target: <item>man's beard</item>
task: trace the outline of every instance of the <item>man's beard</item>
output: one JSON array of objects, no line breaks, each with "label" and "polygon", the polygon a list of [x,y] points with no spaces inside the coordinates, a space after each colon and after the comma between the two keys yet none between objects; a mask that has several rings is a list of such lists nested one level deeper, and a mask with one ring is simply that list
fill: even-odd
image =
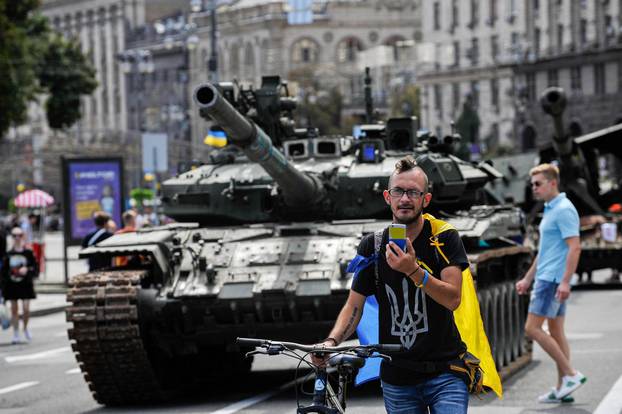
[{"label": "man's beard", "polygon": [[397,224],[400,224],[409,225],[416,222],[421,217],[422,213],[423,207],[417,210],[416,206],[412,209],[417,213],[412,217],[405,218],[401,218],[396,214],[394,214],[394,218]]}]

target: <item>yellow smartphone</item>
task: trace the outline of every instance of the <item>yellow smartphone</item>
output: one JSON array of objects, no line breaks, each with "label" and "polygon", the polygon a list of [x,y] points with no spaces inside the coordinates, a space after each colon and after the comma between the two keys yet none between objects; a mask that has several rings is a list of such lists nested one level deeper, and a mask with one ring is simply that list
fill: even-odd
[{"label": "yellow smartphone", "polygon": [[389,224],[389,241],[393,241],[397,245],[406,253],[406,225],[402,224]]}]

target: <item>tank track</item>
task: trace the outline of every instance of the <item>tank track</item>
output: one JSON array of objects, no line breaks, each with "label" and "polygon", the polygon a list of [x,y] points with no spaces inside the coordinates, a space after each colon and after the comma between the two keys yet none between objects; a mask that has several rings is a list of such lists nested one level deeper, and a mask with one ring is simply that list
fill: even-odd
[{"label": "tank track", "polygon": [[165,397],[152,366],[140,335],[137,300],[141,280],[147,273],[143,271],[105,271],[79,275],[72,279],[72,287],[68,292],[67,299],[72,305],[68,307],[66,314],[68,322],[72,322],[73,326],[68,333],[77,360],[95,400],[103,405],[119,405],[145,403],[152,403]]}]

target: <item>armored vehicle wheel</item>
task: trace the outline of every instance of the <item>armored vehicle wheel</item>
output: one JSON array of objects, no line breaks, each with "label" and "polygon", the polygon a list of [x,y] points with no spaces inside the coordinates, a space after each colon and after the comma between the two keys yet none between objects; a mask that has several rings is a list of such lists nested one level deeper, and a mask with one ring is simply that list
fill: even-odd
[{"label": "armored vehicle wheel", "polygon": [[509,296],[509,313],[511,314],[510,325],[512,330],[511,343],[511,359],[514,360],[520,356],[521,339],[520,316],[520,308],[519,297],[513,282],[508,282]]},{"label": "armored vehicle wheel", "polygon": [[120,405],[157,402],[167,396],[157,378],[142,340],[138,320],[137,294],[140,289],[140,281],[147,273],[143,271],[115,271],[90,273],[77,276],[73,279],[72,286],[67,296],[68,300],[72,304],[67,310],[67,321],[73,322],[73,328],[69,330],[69,337],[72,341],[72,347],[93,396],[99,403],[107,405]]},{"label": "armored vehicle wheel", "polygon": [[493,318],[495,326],[495,343],[492,350],[493,355],[497,369],[501,369],[504,365],[504,351],[506,336],[504,322],[505,306],[503,285],[495,285],[493,288],[493,305],[494,311]]},{"label": "armored vehicle wheel", "polygon": [[513,315],[512,301],[513,289],[511,282],[507,282],[502,285],[503,294],[502,298],[505,306],[505,312],[502,317],[505,331],[504,352],[504,365],[509,365],[512,360],[512,351],[515,340],[513,320],[514,316]]}]

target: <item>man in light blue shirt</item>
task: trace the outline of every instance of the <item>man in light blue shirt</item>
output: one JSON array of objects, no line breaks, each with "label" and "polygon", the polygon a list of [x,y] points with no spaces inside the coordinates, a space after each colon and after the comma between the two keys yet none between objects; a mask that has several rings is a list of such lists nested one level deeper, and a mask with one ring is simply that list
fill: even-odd
[{"label": "man in light blue shirt", "polygon": [[[525,328],[526,334],[538,343],[557,364],[558,376],[557,386],[537,399],[544,403],[557,403],[573,400],[568,396],[586,382],[586,377],[571,366],[569,348],[564,329],[566,302],[570,294],[570,278],[575,273],[581,251],[579,235],[579,216],[574,206],[559,189],[559,169],[551,164],[541,164],[530,171],[532,190],[535,198],[545,202],[544,214],[539,228],[540,240],[536,258],[523,278],[516,283],[516,289],[519,294],[526,294],[535,276],[535,283],[532,293]],[[542,327],[546,318],[549,332],[544,331]]]}]

